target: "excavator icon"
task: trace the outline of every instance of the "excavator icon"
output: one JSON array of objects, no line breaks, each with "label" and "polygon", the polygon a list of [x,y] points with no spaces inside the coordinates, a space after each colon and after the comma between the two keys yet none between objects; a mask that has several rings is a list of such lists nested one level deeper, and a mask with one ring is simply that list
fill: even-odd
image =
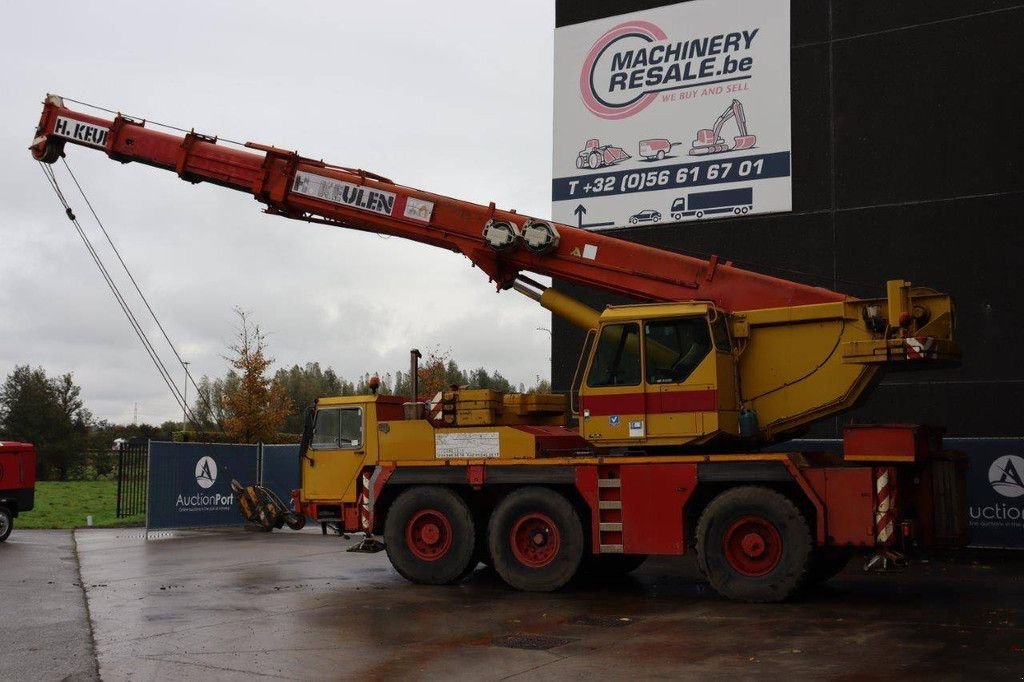
[{"label": "excavator icon", "polygon": [[[694,140],[688,153],[693,156],[713,154],[748,149],[754,146],[757,137],[748,133],[743,105],[739,100],[733,99],[731,103],[715,122],[713,129],[701,129],[697,131],[697,139]],[[739,135],[734,137],[734,143],[731,148],[720,135],[723,125],[731,118],[735,119]]]}]

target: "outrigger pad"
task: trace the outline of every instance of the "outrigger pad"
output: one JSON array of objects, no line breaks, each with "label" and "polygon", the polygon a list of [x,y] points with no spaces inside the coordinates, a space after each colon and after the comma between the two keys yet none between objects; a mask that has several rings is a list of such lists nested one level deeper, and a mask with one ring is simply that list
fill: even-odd
[{"label": "outrigger pad", "polygon": [[347,552],[366,553],[376,553],[385,550],[385,546],[383,542],[368,534],[363,540],[347,550]]}]

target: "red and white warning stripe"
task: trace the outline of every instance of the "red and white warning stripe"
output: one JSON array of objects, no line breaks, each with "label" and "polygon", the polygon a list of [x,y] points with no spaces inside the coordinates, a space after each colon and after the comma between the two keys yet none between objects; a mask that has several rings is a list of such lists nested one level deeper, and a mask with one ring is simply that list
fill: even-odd
[{"label": "red and white warning stripe", "polygon": [[895,487],[892,482],[895,477],[892,468],[876,468],[875,473],[876,501],[875,510],[875,524],[877,544],[889,544],[894,537],[895,525]]},{"label": "red and white warning stripe", "polygon": [[362,490],[359,497],[360,521],[361,528],[365,531],[369,531],[371,524],[371,513],[370,498],[372,494],[370,473],[367,470],[362,477]]},{"label": "red and white warning stripe", "polygon": [[933,359],[937,358],[936,338],[932,337],[909,337],[904,339],[905,345],[905,353],[907,359]]}]

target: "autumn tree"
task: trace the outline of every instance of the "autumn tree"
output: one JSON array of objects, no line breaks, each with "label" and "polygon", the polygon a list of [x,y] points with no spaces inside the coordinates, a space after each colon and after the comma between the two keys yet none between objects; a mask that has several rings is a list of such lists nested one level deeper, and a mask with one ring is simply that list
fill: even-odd
[{"label": "autumn tree", "polygon": [[274,359],[266,357],[266,339],[258,325],[251,322],[245,311],[235,308],[239,321],[239,326],[235,344],[229,347],[233,355],[226,358],[239,376],[238,384],[232,391],[226,388],[221,402],[224,410],[224,431],[237,442],[248,443],[271,439],[279,430],[292,408],[290,401],[283,386],[274,383],[267,373]]},{"label": "autumn tree", "polygon": [[33,369],[26,365],[15,367],[0,388],[0,436],[7,439],[30,442],[36,445],[42,475],[67,480],[70,473],[84,463],[87,446],[88,430],[92,417],[80,398],[80,387],[75,384],[70,373],[49,379],[42,368]]},{"label": "autumn tree", "polygon": [[275,387],[279,387],[289,399],[292,408],[284,421],[283,431],[287,433],[301,433],[303,426],[303,412],[316,398],[329,396],[354,395],[354,387],[352,383],[339,377],[330,366],[323,370],[318,362],[310,362],[301,367],[297,364],[289,369],[280,369],[275,373],[273,381]]}]

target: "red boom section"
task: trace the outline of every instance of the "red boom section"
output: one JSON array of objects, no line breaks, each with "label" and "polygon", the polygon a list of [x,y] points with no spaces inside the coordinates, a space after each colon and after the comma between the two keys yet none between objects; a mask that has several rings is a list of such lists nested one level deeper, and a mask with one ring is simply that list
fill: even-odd
[{"label": "red boom section", "polygon": [[138,162],[176,172],[183,180],[209,182],[249,193],[268,206],[267,211],[296,219],[326,222],[354,229],[401,237],[464,254],[501,288],[508,288],[522,270],[549,276],[646,301],[709,300],[727,311],[779,307],[845,300],[842,294],[740,269],[713,257],[707,261],[543,220],[558,232],[557,245],[542,254],[528,249],[520,239],[508,249],[494,250],[482,237],[488,221],[507,222],[522,230],[531,219],[518,213],[449,198],[400,185],[368,172],[334,166],[284,150],[247,142],[250,151],[218,144],[216,139],[194,133],[175,135],[147,128],[143,122],[120,115],[111,120],[70,110],[59,97],[48,96],[32,147],[33,155],[40,161],[55,162],[68,142],[105,151],[113,160]]}]

